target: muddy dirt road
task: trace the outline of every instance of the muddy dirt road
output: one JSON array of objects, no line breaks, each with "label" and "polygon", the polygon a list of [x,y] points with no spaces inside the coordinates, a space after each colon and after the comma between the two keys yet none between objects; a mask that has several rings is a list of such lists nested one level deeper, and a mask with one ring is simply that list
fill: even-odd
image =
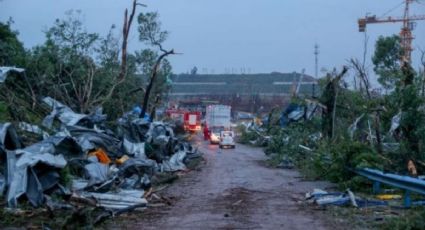
[{"label": "muddy dirt road", "polygon": [[199,146],[199,150],[204,152],[205,163],[200,170],[191,172],[180,179],[161,193],[172,200],[172,205],[168,206],[150,208],[125,220],[125,222],[113,227],[133,229],[335,229],[336,226],[329,226],[323,219],[320,212],[314,212],[298,203],[303,199],[305,192],[310,191],[314,188],[326,188],[331,185],[324,182],[310,182],[302,181],[299,173],[293,170],[274,169],[266,166],[265,162],[266,158],[261,149],[241,145],[237,145],[235,149],[220,149],[215,145],[210,145],[206,142],[198,140],[193,145]]}]

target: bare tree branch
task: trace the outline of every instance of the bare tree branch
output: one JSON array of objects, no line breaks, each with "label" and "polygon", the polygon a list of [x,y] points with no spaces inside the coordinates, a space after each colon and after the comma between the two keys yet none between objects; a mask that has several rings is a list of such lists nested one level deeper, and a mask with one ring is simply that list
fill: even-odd
[{"label": "bare tree branch", "polygon": [[368,75],[366,70],[364,66],[364,64],[360,64],[359,60],[355,59],[350,59],[349,62],[352,67],[353,68],[354,68],[357,73],[358,77],[360,78],[364,85],[366,90],[366,93],[369,99],[371,99],[370,88],[371,88]]},{"label": "bare tree branch", "polygon": [[116,83],[112,85],[112,86],[107,94],[107,95],[102,98],[97,99],[93,104],[98,103],[101,105],[105,103],[108,99],[110,99],[113,94],[114,93],[116,88],[125,81],[127,73],[127,49],[128,37],[130,32],[131,24],[132,24],[136,9],[137,6],[146,6],[144,5],[139,3],[138,4],[136,0],[133,1],[132,10],[129,19],[128,18],[128,10],[126,9],[124,14],[123,33],[123,37],[121,55],[121,69],[119,74],[118,75]]},{"label": "bare tree branch", "polygon": [[[352,67],[356,70],[357,74],[357,75],[362,81],[365,87],[367,97],[370,101],[372,98],[370,91],[370,87],[371,88],[369,79],[366,68],[365,67],[364,60],[362,64],[360,64],[359,60],[355,59],[350,59],[350,63]],[[372,110],[376,113],[374,117],[375,120],[374,125],[375,133],[377,142],[376,147],[378,154],[382,154],[383,150],[382,149],[382,141],[380,129],[380,113],[382,109],[381,107]]]},{"label": "bare tree branch", "polygon": [[140,115],[140,118],[144,118],[149,100],[150,93],[153,86],[155,80],[158,74],[161,63],[164,58],[169,55],[175,54],[173,49],[169,51],[167,51],[165,52],[160,55],[156,61],[155,65],[153,67],[152,75],[151,75],[149,84],[148,85],[146,89],[145,95],[143,101],[142,111]]},{"label": "bare tree branch", "polygon": [[142,87],[138,87],[134,89],[129,91],[129,92],[126,93],[126,95],[130,95],[140,91],[146,92],[146,89]]}]

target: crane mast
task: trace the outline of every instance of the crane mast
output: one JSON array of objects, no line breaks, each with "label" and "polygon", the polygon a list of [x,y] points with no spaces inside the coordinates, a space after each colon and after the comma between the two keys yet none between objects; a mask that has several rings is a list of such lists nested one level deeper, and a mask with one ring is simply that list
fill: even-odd
[{"label": "crane mast", "polygon": [[359,30],[361,32],[366,32],[366,24],[388,23],[392,23],[401,22],[403,23],[400,34],[401,42],[401,46],[404,52],[401,58],[403,62],[411,62],[411,54],[413,50],[412,43],[414,38],[412,32],[414,26],[413,21],[425,20],[425,15],[414,15],[410,16],[410,6],[415,0],[405,0],[405,4],[403,17],[393,17],[379,18],[375,16],[367,16],[358,20]]},{"label": "crane mast", "polygon": [[402,61],[406,61],[410,63],[411,61],[411,54],[413,50],[412,45],[413,37],[412,33],[413,25],[410,20],[409,17],[409,5],[414,1],[412,0],[406,0],[404,13],[403,22],[403,26],[400,33],[401,41],[401,46],[404,51],[402,58]]}]

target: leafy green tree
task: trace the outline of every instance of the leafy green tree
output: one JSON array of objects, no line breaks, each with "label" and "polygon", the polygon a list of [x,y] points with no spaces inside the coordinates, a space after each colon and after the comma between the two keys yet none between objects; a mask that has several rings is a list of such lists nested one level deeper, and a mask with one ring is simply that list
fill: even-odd
[{"label": "leafy green tree", "polygon": [[402,74],[401,71],[401,62],[400,62],[403,52],[402,48],[400,44],[400,38],[397,34],[390,37],[386,37],[380,36],[375,46],[375,52],[372,58],[372,61],[374,65],[374,69],[375,73],[379,75],[378,82],[386,89],[394,89],[395,85],[399,83]]},{"label": "leafy green tree", "polygon": [[98,68],[94,59],[95,53],[95,49],[100,39],[98,34],[94,33],[90,33],[85,30],[79,16],[72,11],[68,11],[66,19],[61,20],[57,19],[54,24],[46,33],[46,41],[43,45],[33,48],[31,68],[34,78],[35,83],[40,90],[40,94],[48,95],[54,97],[70,106],[78,112],[89,112],[89,109],[94,106],[94,102],[98,96],[102,86],[107,85],[111,81],[98,75]]},{"label": "leafy green tree", "polygon": [[[5,82],[0,85],[0,121],[9,121],[13,119],[18,120],[24,120],[24,117],[27,115],[25,109],[15,106],[23,103],[28,105],[28,107],[32,107],[32,102],[35,100],[33,91],[28,89],[29,85],[25,73],[21,74],[15,74],[14,72],[13,76],[7,78]],[[18,31],[13,31],[11,27],[13,23],[12,19],[5,23],[0,22],[0,66],[13,66],[25,68],[26,58],[26,51],[21,41],[18,40]]]},{"label": "leafy green tree", "polygon": [[[95,33],[87,32],[79,16],[80,12],[69,11],[65,19],[57,19],[54,24],[46,33],[46,42],[42,45],[34,48],[32,52],[31,63],[32,80],[39,90],[40,95],[53,97],[63,102],[79,113],[87,113],[99,106],[103,106],[112,119],[119,115],[135,103],[126,94],[133,85],[142,83],[136,76],[136,60],[134,55],[127,54],[119,44],[119,40],[114,35],[115,25],[104,39]],[[126,19],[125,31],[127,37],[130,21]],[[119,57],[120,52],[123,56]]]},{"label": "leafy green tree", "polygon": [[0,66],[14,66],[21,67],[24,65],[25,57],[25,50],[23,44],[19,41],[18,37],[18,32],[11,29],[12,22],[14,21],[10,20],[6,23],[0,22]]},{"label": "leafy green tree", "polygon": [[393,92],[385,97],[387,112],[384,117],[384,122],[388,128],[391,122],[391,118],[400,111],[402,115],[400,123],[399,133],[395,136],[401,144],[400,151],[402,155],[398,157],[397,161],[401,164],[407,164],[407,160],[423,160],[423,153],[425,122],[425,115],[421,109],[424,105],[424,100],[421,95],[422,91],[421,85],[421,78],[411,66],[409,63],[400,61],[404,51],[400,44],[400,37],[396,35],[389,37],[380,37],[376,44],[376,49],[372,60],[375,66],[374,69],[379,76],[378,81],[387,89],[394,89]]},{"label": "leafy green tree", "polygon": [[424,105],[424,98],[420,96],[420,87],[416,84],[414,84],[415,78],[419,78],[409,63],[404,63],[401,70],[403,75],[402,82],[402,86],[397,87],[395,94],[399,99],[398,105],[402,113],[400,124],[400,128],[402,132],[403,155],[406,156],[406,163],[408,159],[415,160],[424,160],[423,151],[424,151],[423,146],[425,143],[424,139],[425,135],[423,132],[425,129],[425,115],[422,109]]},{"label": "leafy green tree", "polygon": [[[127,53],[127,41],[136,6],[140,4],[133,0],[133,7],[129,14],[125,11],[125,22],[123,28],[123,39],[117,39],[114,25],[106,37],[102,37],[95,33],[88,32],[80,19],[80,12],[69,11],[64,19],[57,19],[52,26],[45,32],[46,38],[44,44],[35,47],[26,53],[22,45],[17,38],[17,32],[10,31],[10,23],[0,25],[0,47],[6,51],[19,50],[19,52],[10,53],[4,52],[0,53],[0,60],[2,64],[15,65],[20,62],[27,71],[25,77],[13,78],[11,89],[13,93],[2,93],[2,98],[15,108],[25,108],[25,111],[15,111],[14,114],[29,114],[25,112],[37,108],[39,117],[43,117],[47,111],[44,107],[40,106],[35,107],[33,103],[46,96],[51,96],[71,107],[74,111],[84,113],[91,112],[96,106],[103,106],[105,111],[111,120],[116,118],[142,98],[146,98],[146,91],[141,90],[145,85],[154,96],[154,101],[149,104],[153,109],[160,103],[161,98],[168,89],[166,82],[168,76],[171,72],[171,64],[164,58],[174,51],[163,51],[161,44],[166,38],[167,33],[159,30],[160,23],[157,19],[157,14],[144,14],[148,18],[139,17],[139,21],[143,21],[144,31],[140,36],[142,41],[151,46],[160,47],[159,51],[147,49],[135,54]],[[19,54],[19,62],[12,58],[15,53]],[[142,72],[145,78],[139,76],[136,72]],[[29,121],[30,119],[22,118],[15,119]],[[12,49],[6,47],[16,47]],[[154,80],[158,84],[153,84]],[[139,86],[135,90],[134,86]]]}]

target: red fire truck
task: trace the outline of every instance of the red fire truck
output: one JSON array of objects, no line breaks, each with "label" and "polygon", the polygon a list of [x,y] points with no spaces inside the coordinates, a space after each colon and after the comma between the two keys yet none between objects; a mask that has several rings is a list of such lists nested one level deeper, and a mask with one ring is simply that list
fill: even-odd
[{"label": "red fire truck", "polygon": [[201,113],[197,111],[190,111],[185,113],[184,114],[184,129],[187,131],[193,132],[197,132],[201,130]]},{"label": "red fire truck", "polygon": [[197,111],[191,111],[180,109],[170,109],[166,111],[167,116],[171,118],[173,120],[177,122],[181,122],[183,125],[185,131],[196,132],[201,130],[201,112]]}]

